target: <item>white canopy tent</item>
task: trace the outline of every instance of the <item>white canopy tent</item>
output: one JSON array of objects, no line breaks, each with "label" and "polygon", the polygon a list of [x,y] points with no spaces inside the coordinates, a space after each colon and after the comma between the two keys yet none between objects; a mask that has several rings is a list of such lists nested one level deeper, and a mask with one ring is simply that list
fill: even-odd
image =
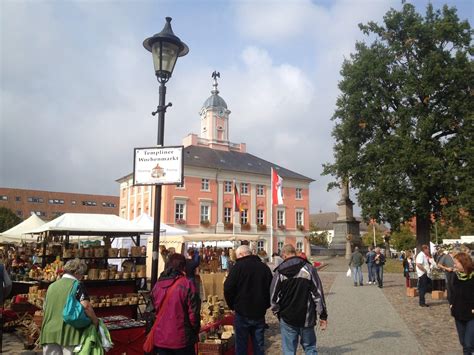
[{"label": "white canopy tent", "polygon": [[33,236],[29,234],[24,233],[37,228],[46,223],[34,213],[30,217],[17,225],[7,230],[0,234],[0,243],[12,243],[29,242],[33,242],[37,240]]}]

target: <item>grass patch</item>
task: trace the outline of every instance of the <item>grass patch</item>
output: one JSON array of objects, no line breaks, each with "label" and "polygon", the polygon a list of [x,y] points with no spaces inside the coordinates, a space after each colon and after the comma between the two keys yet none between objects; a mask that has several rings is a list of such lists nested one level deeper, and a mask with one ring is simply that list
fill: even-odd
[{"label": "grass patch", "polygon": [[403,269],[402,260],[401,262],[398,258],[396,259],[386,259],[386,262],[384,266],[384,272],[387,273],[398,273],[403,275]]}]

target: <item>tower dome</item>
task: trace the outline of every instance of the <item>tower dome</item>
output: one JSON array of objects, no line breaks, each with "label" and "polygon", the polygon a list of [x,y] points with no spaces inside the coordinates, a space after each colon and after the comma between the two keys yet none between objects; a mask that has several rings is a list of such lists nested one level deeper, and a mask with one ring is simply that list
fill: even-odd
[{"label": "tower dome", "polygon": [[211,92],[212,95],[207,98],[203,105],[204,109],[212,107],[221,107],[227,109],[227,105],[223,98],[219,96],[219,92],[217,88],[218,84],[217,81],[217,77],[221,78],[220,77],[220,73],[215,71],[211,74],[214,79],[213,84],[213,88]]}]

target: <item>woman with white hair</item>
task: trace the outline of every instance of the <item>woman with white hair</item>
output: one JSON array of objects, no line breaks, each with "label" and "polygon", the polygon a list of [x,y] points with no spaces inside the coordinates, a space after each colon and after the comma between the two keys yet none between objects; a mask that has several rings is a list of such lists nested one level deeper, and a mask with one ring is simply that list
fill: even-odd
[{"label": "woman with white hair", "polygon": [[83,285],[80,281],[87,270],[87,266],[84,261],[78,259],[74,259],[67,262],[64,267],[64,276],[49,286],[46,295],[44,307],[44,315],[41,330],[40,339],[40,343],[43,347],[43,354],[52,355],[72,355],[74,347],[79,344],[83,329],[78,329],[64,322],[63,317],[63,312],[66,302],[75,282],[79,282],[75,296],[84,308],[85,313],[94,325],[98,326],[98,319],[89,301],[88,295]]}]

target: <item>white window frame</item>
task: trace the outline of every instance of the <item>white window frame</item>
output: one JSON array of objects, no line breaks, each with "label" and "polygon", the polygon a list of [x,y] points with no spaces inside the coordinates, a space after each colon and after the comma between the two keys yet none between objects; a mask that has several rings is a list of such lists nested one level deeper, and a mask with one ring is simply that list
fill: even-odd
[{"label": "white window frame", "polygon": [[232,193],[233,182],[231,181],[224,181],[224,193]]},{"label": "white window frame", "polygon": [[284,245],[284,241],[278,241],[277,246],[277,248],[281,254],[281,251]]},{"label": "white window frame", "polygon": [[257,225],[264,225],[265,223],[265,211],[262,209],[257,209],[257,221],[256,219]]},{"label": "white window frame", "polygon": [[[232,223],[232,207],[224,207],[224,214],[223,212],[224,223]],[[229,212],[227,216],[226,212]]]},{"label": "white window frame", "polygon": [[303,242],[301,241],[297,241],[296,244],[296,250],[302,252],[303,250]]},{"label": "white window frame", "polygon": [[[248,209],[243,209],[240,213],[240,220],[241,224],[245,224],[249,223],[248,214]],[[245,223],[244,221],[245,219]]]},{"label": "white window frame", "polygon": [[[200,222],[206,220],[210,223],[211,221],[211,207],[209,203],[201,203],[200,206]],[[204,219],[203,216],[204,216],[203,211],[203,207],[206,207],[207,209],[207,219]]]},{"label": "white window frame", "polygon": [[258,240],[257,243],[257,252],[262,251],[266,250],[265,249],[265,240]]},{"label": "white window frame", "polygon": [[202,178],[201,181],[201,191],[210,191],[210,180],[207,178]]},{"label": "white window frame", "polygon": [[242,195],[248,195],[249,193],[249,184],[247,183],[241,183],[240,190]]},{"label": "white window frame", "polygon": [[295,192],[296,196],[296,198],[295,196],[296,200],[302,200],[303,198],[303,189],[301,188],[296,188]]},{"label": "white window frame", "polygon": [[[176,221],[179,219],[186,221],[186,203],[183,201],[175,201],[174,218],[176,224]],[[179,211],[178,213],[177,207],[178,209],[178,205],[182,205],[182,211]],[[183,215],[180,217],[178,217],[178,215]]]},{"label": "white window frame", "polygon": [[265,196],[265,186],[263,185],[257,185],[257,196],[262,197],[260,196]]},{"label": "white window frame", "polygon": [[177,185],[176,184],[176,189],[183,190],[185,190],[186,189],[185,184],[185,177],[183,177],[182,182],[181,184]]},{"label": "white window frame", "polygon": [[285,210],[283,209],[278,209],[277,212],[277,227],[284,226],[286,226],[285,221]]},{"label": "white window frame", "polygon": [[[295,213],[295,217],[296,227],[300,226],[304,226],[304,211],[302,210],[296,210]],[[298,221],[298,217],[299,213],[301,216],[301,221]],[[297,223],[300,222],[302,223]]]}]

